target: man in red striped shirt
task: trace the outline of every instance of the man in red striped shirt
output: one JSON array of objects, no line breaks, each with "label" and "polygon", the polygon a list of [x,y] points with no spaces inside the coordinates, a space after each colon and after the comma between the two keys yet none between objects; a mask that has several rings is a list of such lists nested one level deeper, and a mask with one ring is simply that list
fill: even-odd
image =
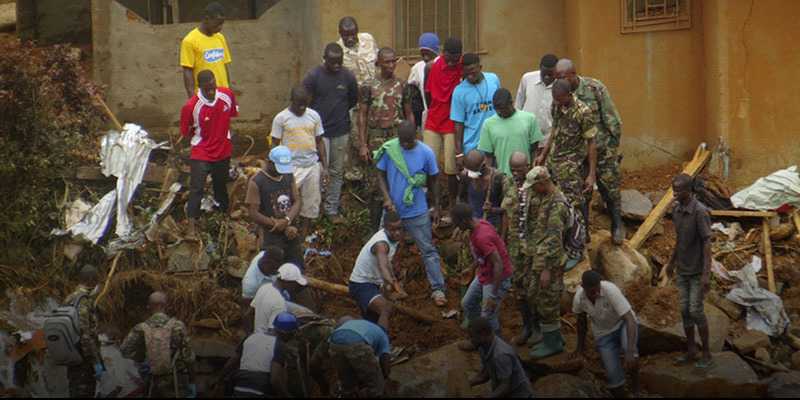
[{"label": "man in red striped shirt", "polygon": [[197,93],[189,99],[182,109],[180,127],[182,136],[190,136],[192,147],[190,161],[190,193],[187,206],[188,226],[185,239],[189,241],[198,241],[196,221],[200,213],[200,204],[204,194],[204,188],[207,176],[211,174],[215,199],[219,204],[219,208],[227,214],[228,202],[227,185],[231,152],[230,118],[238,116],[238,109],[231,89],[216,86],[216,81],[212,72],[208,70],[199,71],[197,78],[199,89]]}]

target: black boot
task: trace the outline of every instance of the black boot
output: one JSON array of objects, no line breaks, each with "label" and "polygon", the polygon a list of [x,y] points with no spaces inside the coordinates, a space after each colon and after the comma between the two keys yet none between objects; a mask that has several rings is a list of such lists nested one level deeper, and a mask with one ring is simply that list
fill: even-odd
[{"label": "black boot", "polygon": [[526,344],[533,333],[533,315],[526,300],[522,300],[518,302],[523,324],[523,331],[519,334],[512,338],[512,344],[518,345],[522,345]]},{"label": "black boot", "polygon": [[585,203],[581,211],[583,215],[582,215],[585,228],[585,243],[590,243],[590,226],[589,219],[590,205],[587,201],[587,203]]},{"label": "black boot", "polygon": [[371,238],[380,228],[380,224],[382,216],[382,204],[376,201],[372,201],[369,207],[370,227],[369,231],[363,240],[364,243],[368,242]]},{"label": "black boot", "polygon": [[624,240],[624,236],[622,232],[621,207],[621,199],[618,198],[607,201],[607,207],[609,211],[611,222],[611,240],[613,244],[617,245],[621,245]]}]

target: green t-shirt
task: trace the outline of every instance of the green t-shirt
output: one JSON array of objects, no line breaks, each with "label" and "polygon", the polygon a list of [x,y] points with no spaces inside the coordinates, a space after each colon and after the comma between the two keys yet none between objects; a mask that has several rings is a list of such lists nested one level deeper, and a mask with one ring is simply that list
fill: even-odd
[{"label": "green t-shirt", "polygon": [[510,118],[502,118],[498,115],[494,115],[484,122],[478,146],[478,150],[488,153],[493,153],[498,165],[498,169],[504,172],[507,176],[511,176],[509,164],[510,156],[517,151],[525,153],[530,161],[531,157],[530,150],[530,145],[541,140],[542,134],[535,115],[522,110],[517,110]]}]

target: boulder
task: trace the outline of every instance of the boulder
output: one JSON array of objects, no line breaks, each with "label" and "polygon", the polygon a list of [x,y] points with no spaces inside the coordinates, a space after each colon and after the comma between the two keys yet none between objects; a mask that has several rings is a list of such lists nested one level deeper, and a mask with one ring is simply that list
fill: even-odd
[{"label": "boulder", "polygon": [[[685,351],[686,347],[686,340],[681,318],[671,318],[667,320],[654,320],[653,315],[637,315],[639,326],[639,335],[638,348],[644,354],[650,354],[658,352]],[[710,329],[710,346],[712,352],[721,351],[730,331],[730,322],[726,314],[717,308],[705,303],[705,313]],[[699,345],[699,335],[695,334],[696,339]],[[673,307],[679,307],[677,303]]]},{"label": "boulder", "polygon": [[167,250],[168,266],[165,272],[169,273],[203,271],[207,270],[211,261],[210,257],[202,247],[197,243],[183,242],[174,248]]},{"label": "boulder", "polygon": [[753,397],[760,396],[761,392],[758,376],[748,364],[732,352],[722,352],[713,354],[717,366],[706,373],[698,375],[692,373],[693,365],[673,366],[673,362],[680,353],[675,353],[671,356],[664,356],[660,355],[645,359],[640,365],[640,381],[649,393],[666,397],[690,397],[694,398],[715,397],[721,398],[728,397]]},{"label": "boulder", "polygon": [[744,308],[723,296],[716,290],[711,290],[705,297],[705,301],[723,311],[732,321],[736,321],[740,319],[744,312]]},{"label": "boulder", "polygon": [[602,275],[604,279],[612,282],[617,285],[635,309],[639,309],[649,294],[651,285],[652,272],[649,261],[626,241],[619,247],[608,242],[604,242],[598,247],[599,265],[595,268]]},{"label": "boulder", "polygon": [[792,365],[794,370],[800,370],[800,351],[797,351],[792,354],[791,359]]},{"label": "boulder", "polygon": [[492,391],[489,383],[469,388],[468,379],[478,373],[481,367],[479,352],[466,352],[459,350],[456,343],[452,343],[434,351],[421,355],[417,355],[407,362],[393,367],[389,378],[386,382],[386,397],[436,398],[449,397],[488,397]]},{"label": "boulder", "polygon": [[755,358],[767,364],[768,364],[772,363],[772,359],[769,353],[766,348],[760,347],[762,348],[757,348],[755,351]]},{"label": "boulder", "polygon": [[202,338],[194,337],[189,339],[189,346],[193,351],[197,357],[209,357],[230,358],[235,352],[235,347],[226,341],[210,338]]},{"label": "boulder", "polygon": [[638,191],[634,189],[627,189],[621,191],[622,216],[626,218],[641,221],[645,220],[653,207],[651,200],[643,195]]},{"label": "boulder", "polygon": [[732,342],[733,346],[737,349],[740,354],[748,354],[753,352],[760,348],[766,348],[770,343],[768,335],[762,331],[754,330],[748,330],[733,338]]},{"label": "boulder", "polygon": [[226,270],[228,273],[230,275],[237,278],[243,278],[249,267],[249,263],[235,256],[228,256],[226,264]]},{"label": "boulder", "polygon": [[581,378],[573,375],[561,374],[552,374],[541,378],[536,381],[533,386],[533,398],[598,398],[603,397],[603,391],[598,387],[594,381]]},{"label": "boulder", "polygon": [[770,379],[767,388],[767,397],[776,398],[796,398],[800,397],[800,372],[792,371],[794,372],[782,372],[774,374]]}]

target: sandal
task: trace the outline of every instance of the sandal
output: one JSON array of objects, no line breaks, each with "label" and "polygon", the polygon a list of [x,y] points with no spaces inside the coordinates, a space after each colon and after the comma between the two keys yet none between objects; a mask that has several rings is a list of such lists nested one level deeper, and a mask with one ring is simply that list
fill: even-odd
[{"label": "sandal", "polygon": [[716,367],[716,363],[714,360],[710,360],[707,364],[702,364],[698,362],[694,364],[694,368],[692,372],[694,374],[698,375],[700,374],[704,374]]},{"label": "sandal", "polygon": [[447,300],[444,293],[440,290],[435,290],[431,295],[432,300],[433,298],[434,304],[438,307],[443,307],[447,305]]},{"label": "sandal", "polygon": [[679,356],[673,364],[673,366],[682,366],[687,365],[696,361],[696,360],[688,358],[684,356]]}]

